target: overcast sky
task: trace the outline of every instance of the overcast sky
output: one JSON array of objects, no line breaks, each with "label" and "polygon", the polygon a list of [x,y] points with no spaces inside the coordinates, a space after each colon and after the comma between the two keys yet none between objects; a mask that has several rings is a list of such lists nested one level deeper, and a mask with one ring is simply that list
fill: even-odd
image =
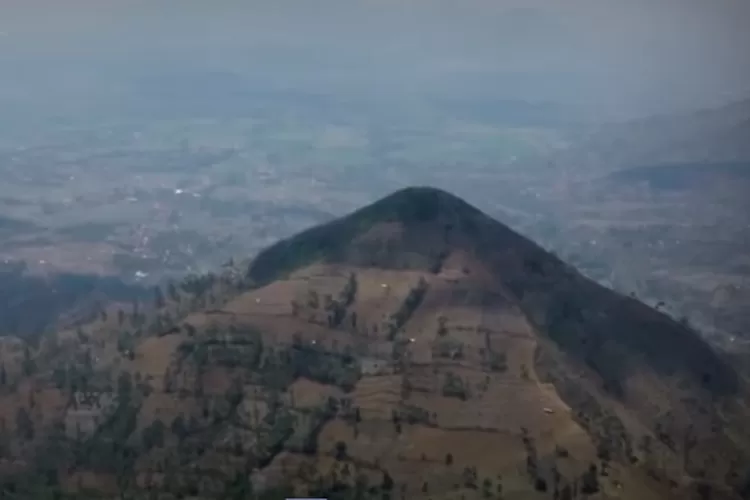
[{"label": "overcast sky", "polygon": [[619,114],[637,115],[715,105],[750,96],[750,2],[743,0],[453,0],[382,0],[378,1],[334,0],[204,0],[2,0],[0,15],[0,102],[20,95],[44,99],[42,94],[125,87],[151,70],[170,68],[190,74],[212,71],[228,72],[296,82],[302,87],[309,84],[407,90],[418,93],[434,87],[450,92],[581,104]]}]

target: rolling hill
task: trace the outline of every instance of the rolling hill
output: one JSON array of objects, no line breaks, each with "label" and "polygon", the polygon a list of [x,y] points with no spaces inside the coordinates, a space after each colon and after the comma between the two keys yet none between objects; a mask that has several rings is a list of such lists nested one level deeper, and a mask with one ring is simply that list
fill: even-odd
[{"label": "rolling hill", "polygon": [[11,498],[283,498],[303,495],[331,498],[531,499],[618,498],[665,499],[748,498],[748,383],[691,329],[638,302],[597,285],[542,248],[453,195],[436,189],[419,187],[401,190],[356,212],[272,245],[247,264],[227,266],[220,275],[192,276],[155,293],[153,303],[111,308],[90,324],[46,338],[37,350],[14,339],[3,340],[0,376],[0,471],[3,491]]},{"label": "rolling hill", "polygon": [[576,166],[586,172],[593,167],[600,173],[604,170],[612,171],[643,165],[700,164],[712,164],[745,163],[750,161],[750,146],[747,139],[750,135],[750,99],[742,101],[734,102],[721,107],[674,115],[662,115],[631,121],[606,125],[586,134],[568,151],[561,154],[557,152],[554,162],[559,165]]}]

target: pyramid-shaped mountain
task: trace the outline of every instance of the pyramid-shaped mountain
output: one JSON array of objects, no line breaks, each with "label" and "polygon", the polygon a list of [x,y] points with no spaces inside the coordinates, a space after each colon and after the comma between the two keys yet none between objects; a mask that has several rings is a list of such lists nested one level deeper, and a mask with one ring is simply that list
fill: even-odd
[{"label": "pyramid-shaped mountain", "polygon": [[455,196],[437,189],[418,187],[401,190],[358,211],[275,244],[259,254],[243,274],[233,267],[221,276],[191,277],[157,295],[154,306],[113,311],[74,331],[59,332],[34,351],[14,345],[2,346],[0,491],[12,491],[15,498],[45,498],[38,488],[55,488],[59,498],[94,492],[101,498],[281,498],[302,497],[375,500],[387,498],[549,500],[596,499],[740,499],[750,491],[750,406],[746,381],[692,329],[635,300],[599,286],[539,246]]},{"label": "pyramid-shaped mountain", "polygon": [[709,390],[731,393],[737,389],[736,375],[691,329],[633,299],[619,295],[587,279],[553,255],[463,200],[443,190],[427,187],[410,187],[398,191],[349,215],[310,229],[274,245],[259,254],[249,267],[249,277],[261,283],[267,283],[304,266],[321,263],[380,269],[421,271],[439,276],[449,258],[459,253],[466,262],[466,269],[477,267],[477,282],[489,280],[522,308],[533,325],[573,356],[578,357],[601,374],[612,391],[618,392],[628,370],[647,362],[656,372],[682,375]]},{"label": "pyramid-shaped mountain", "polygon": [[[503,333],[525,340],[533,346],[532,355],[518,354],[522,370],[533,371],[537,381],[550,384],[577,421],[591,435],[603,454],[616,453],[623,461],[636,460],[637,440],[653,434],[662,447],[694,455],[702,460],[717,460],[718,441],[735,450],[726,436],[717,438],[718,400],[735,397],[744,390],[734,369],[691,328],[637,301],[596,284],[541,247],[452,194],[432,187],[405,188],[353,213],[280,242],[260,253],[248,270],[249,277],[261,285],[277,280],[293,280],[299,271],[316,265],[332,274],[365,270],[369,273],[421,275],[427,286],[415,315],[426,314],[451,324],[450,312],[461,306],[479,318],[479,331]],[[456,334],[450,341],[471,344],[464,334]],[[698,445],[682,448],[687,435]],[[409,332],[410,323],[403,322],[398,331]],[[486,351],[493,342],[488,333]]]}]

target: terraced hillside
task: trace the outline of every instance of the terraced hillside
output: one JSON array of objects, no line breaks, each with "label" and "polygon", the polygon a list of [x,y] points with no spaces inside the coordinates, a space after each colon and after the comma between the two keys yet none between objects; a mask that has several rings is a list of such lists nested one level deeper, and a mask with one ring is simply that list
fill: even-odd
[{"label": "terraced hillside", "polygon": [[623,297],[596,285],[539,247],[450,194],[430,188],[411,188],[398,192],[347,217],[310,230],[266,249],[251,264],[226,268],[221,275],[190,278],[156,293],[153,303],[110,309],[89,325],[45,339],[37,349],[10,340],[3,346],[0,397],[2,416],[2,488],[12,498],[221,498],[281,498],[304,495],[332,498],[530,499],[619,498],[628,499],[743,498],[748,492],[747,382],[688,328],[630,298]]}]

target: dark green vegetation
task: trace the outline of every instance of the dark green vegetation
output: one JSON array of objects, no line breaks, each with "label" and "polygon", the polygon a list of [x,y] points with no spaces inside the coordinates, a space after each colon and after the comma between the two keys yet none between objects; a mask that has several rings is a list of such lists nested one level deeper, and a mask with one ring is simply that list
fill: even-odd
[{"label": "dark green vegetation", "polygon": [[0,331],[4,335],[16,335],[34,340],[45,332],[81,321],[85,321],[98,314],[101,306],[97,299],[126,302],[145,297],[148,290],[141,286],[123,283],[120,279],[113,277],[102,277],[94,275],[58,274],[48,277],[29,275],[24,270],[24,265],[19,265],[12,269],[0,270]]},{"label": "dark green vegetation", "polygon": [[[482,215],[478,210],[445,193],[430,188],[414,187],[399,191],[345,217],[326,224],[314,227],[290,238],[279,242],[264,250],[254,259],[248,271],[248,276],[259,283],[267,283],[295,269],[319,260],[333,263],[342,261],[351,256],[351,241],[377,224],[397,223],[402,224],[405,231],[415,231],[423,224],[434,223],[439,216],[440,222],[445,224],[446,231],[475,231],[474,219]],[[404,258],[395,254],[394,259]]]},{"label": "dark green vegetation", "polygon": [[513,290],[521,298],[521,304],[533,308],[545,303],[545,313],[537,319],[538,323],[560,347],[596,371],[605,381],[609,381],[613,391],[619,393],[622,389],[617,382],[626,379],[629,371],[638,370],[639,363],[646,362],[654,370],[666,376],[688,377],[696,386],[704,386],[714,392],[731,394],[738,390],[738,379],[732,368],[695,332],[671,318],[648,307],[634,299],[613,294],[567,270],[561,273],[533,273],[522,282],[512,284]]}]

